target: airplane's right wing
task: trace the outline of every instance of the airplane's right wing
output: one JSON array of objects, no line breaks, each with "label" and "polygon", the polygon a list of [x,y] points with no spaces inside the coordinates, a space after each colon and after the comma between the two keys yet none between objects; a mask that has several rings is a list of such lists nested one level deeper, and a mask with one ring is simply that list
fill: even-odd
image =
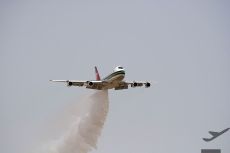
[{"label": "airplane's right wing", "polygon": [[87,88],[91,89],[95,89],[102,90],[105,85],[106,87],[107,83],[106,81],[96,80],[88,81],[72,80],[51,80],[49,81],[56,82],[63,82],[67,84],[67,86],[76,86],[80,87],[85,86]]}]

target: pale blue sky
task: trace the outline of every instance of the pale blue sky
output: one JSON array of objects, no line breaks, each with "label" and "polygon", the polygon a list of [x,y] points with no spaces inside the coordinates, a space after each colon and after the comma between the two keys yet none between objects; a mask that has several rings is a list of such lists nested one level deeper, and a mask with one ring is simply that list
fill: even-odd
[{"label": "pale blue sky", "polygon": [[170,152],[185,153],[199,153],[201,148],[221,148],[223,153],[229,152],[230,132],[209,143],[203,142],[202,137],[209,137],[207,131],[212,130],[219,130],[230,127],[230,93],[230,64],[229,60],[230,38],[230,3],[226,1],[155,1],[57,1],[48,0],[44,1],[14,1],[0,1],[0,66],[1,70],[0,89],[1,93],[0,108],[1,132],[0,145],[0,152],[9,153],[17,152],[22,153],[33,148],[46,123],[60,111],[63,107],[67,107],[72,102],[93,91],[77,88],[68,88],[50,83],[48,79],[94,79],[93,65],[97,65],[102,76],[106,75],[112,71],[115,66],[120,65],[126,67],[126,80],[151,80],[159,83],[148,89],[132,89],[124,91],[109,91],[110,108],[107,120],[98,144],[98,149],[91,152],[96,153],[125,153],[129,152],[136,153],[166,153]]}]

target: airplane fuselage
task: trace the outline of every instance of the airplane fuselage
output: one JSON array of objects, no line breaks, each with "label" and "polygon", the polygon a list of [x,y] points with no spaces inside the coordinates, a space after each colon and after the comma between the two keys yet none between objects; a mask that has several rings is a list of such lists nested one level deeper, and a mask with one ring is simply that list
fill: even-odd
[{"label": "airplane fuselage", "polygon": [[124,79],[125,75],[125,71],[123,70],[119,70],[117,71],[116,71],[107,76],[108,77],[103,78],[104,81],[112,81],[110,82],[117,80],[118,81],[122,81]]},{"label": "airplane fuselage", "polygon": [[108,82],[108,84],[106,88],[109,89],[115,88],[115,87],[119,85],[119,81],[120,83],[125,77],[125,71],[123,70],[119,70],[115,71],[106,77],[101,80]]}]

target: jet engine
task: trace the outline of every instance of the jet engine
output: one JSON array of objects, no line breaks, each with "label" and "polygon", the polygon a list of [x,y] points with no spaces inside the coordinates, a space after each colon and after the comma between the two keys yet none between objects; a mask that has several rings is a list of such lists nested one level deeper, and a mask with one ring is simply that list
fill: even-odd
[{"label": "jet engine", "polygon": [[68,81],[67,82],[67,86],[72,86],[74,84],[72,82]]},{"label": "jet engine", "polygon": [[137,87],[137,83],[135,82],[133,82],[132,87]]},{"label": "jet engine", "polygon": [[89,86],[93,86],[94,84],[94,83],[89,81],[88,84]]},{"label": "jet engine", "polygon": [[145,85],[146,88],[148,88],[152,85],[148,82],[146,82]]},{"label": "jet engine", "polygon": [[131,85],[131,87],[139,87],[144,85],[142,83],[138,83],[134,81]]}]

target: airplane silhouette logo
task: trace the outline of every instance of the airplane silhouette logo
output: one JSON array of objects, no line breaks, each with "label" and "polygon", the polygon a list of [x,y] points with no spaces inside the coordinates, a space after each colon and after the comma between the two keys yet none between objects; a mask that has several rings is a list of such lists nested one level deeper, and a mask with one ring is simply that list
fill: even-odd
[{"label": "airplane silhouette logo", "polygon": [[203,140],[207,142],[211,141],[216,138],[218,137],[229,130],[230,128],[227,128],[225,129],[220,132],[209,131],[209,133],[213,136],[210,138],[203,138]]}]

